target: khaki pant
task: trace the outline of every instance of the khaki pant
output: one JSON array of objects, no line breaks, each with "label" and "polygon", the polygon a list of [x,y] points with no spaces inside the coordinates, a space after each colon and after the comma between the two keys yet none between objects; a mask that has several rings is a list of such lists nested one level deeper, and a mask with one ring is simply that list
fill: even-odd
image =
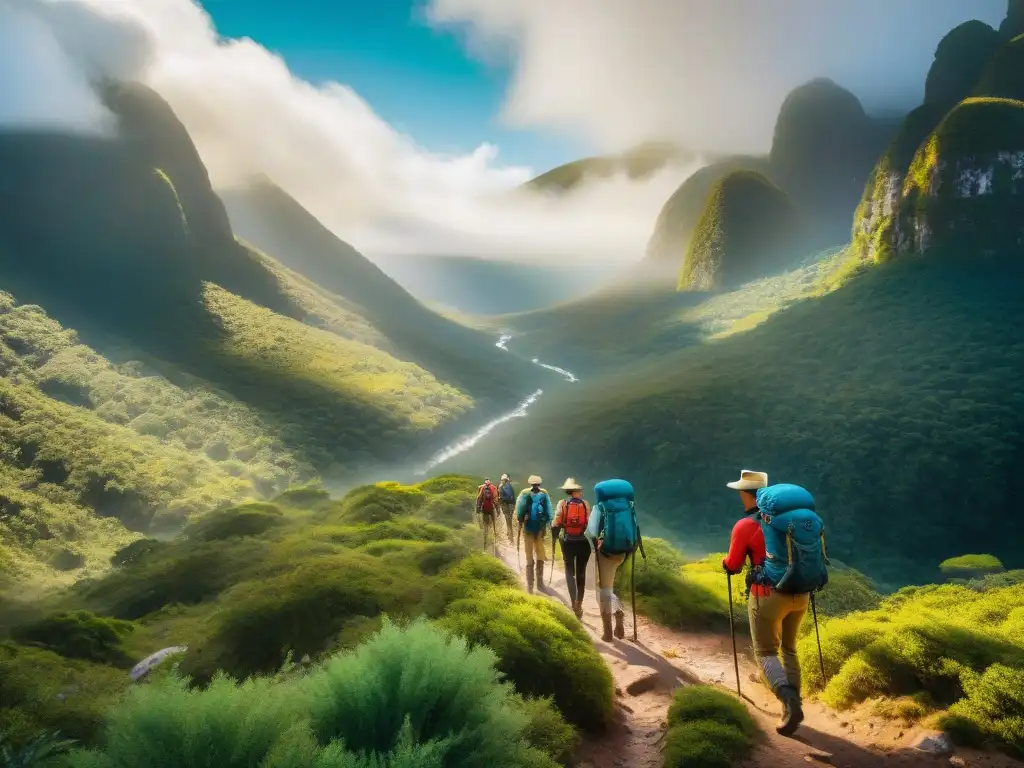
[{"label": "khaki pant", "polygon": [[522,540],[525,552],[527,566],[530,567],[534,564],[535,560],[542,563],[546,562],[546,551],[545,542],[540,533],[536,534],[527,533],[524,529],[522,533]]},{"label": "khaki pant", "polygon": [[595,553],[597,576],[596,580],[599,605],[602,614],[612,614],[622,610],[619,598],[615,595],[613,590],[616,571],[626,558],[625,554],[609,555]]},{"label": "khaki pant", "polygon": [[800,691],[801,678],[797,650],[798,631],[808,608],[809,594],[784,594],[773,590],[768,597],[749,596],[748,614],[755,657],[767,683],[773,692],[778,693],[779,688],[787,684]]},{"label": "khaki pant", "polygon": [[516,528],[514,522],[515,502],[499,502],[501,512],[502,512],[507,528],[507,534],[510,543],[515,543],[515,532]]}]

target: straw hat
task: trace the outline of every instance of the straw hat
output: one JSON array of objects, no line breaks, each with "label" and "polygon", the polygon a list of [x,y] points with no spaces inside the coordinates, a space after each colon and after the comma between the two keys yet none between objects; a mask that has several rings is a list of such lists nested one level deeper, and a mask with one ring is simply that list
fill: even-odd
[{"label": "straw hat", "polygon": [[503,482],[510,479],[509,475],[507,473],[503,473],[499,479]]},{"label": "straw hat", "polygon": [[768,485],[768,476],[766,473],[748,470],[742,470],[738,481],[727,483],[727,487],[736,490],[741,490],[748,491],[763,488]]},{"label": "straw hat", "polygon": [[542,482],[542,478],[537,475],[531,475],[528,479],[528,484],[532,486],[535,485],[540,485]]},{"label": "straw hat", "polygon": [[562,490],[569,491],[578,491],[584,488],[576,482],[574,478],[568,477],[561,487]]}]

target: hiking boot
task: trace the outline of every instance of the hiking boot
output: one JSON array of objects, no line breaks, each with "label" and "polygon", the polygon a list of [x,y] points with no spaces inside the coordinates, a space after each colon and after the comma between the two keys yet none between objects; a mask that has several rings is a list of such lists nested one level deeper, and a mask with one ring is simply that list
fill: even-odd
[{"label": "hiking boot", "polygon": [[528,593],[533,594],[534,592],[534,570],[529,563],[526,569],[526,575],[527,587]]},{"label": "hiking boot", "polygon": [[572,609],[575,615],[578,619],[582,620],[584,615],[581,601],[574,601],[573,604]]},{"label": "hiking boot", "polygon": [[544,590],[544,584],[543,580],[544,574],[544,564],[541,560],[536,563],[536,581],[538,590]]},{"label": "hiking boot", "polygon": [[777,694],[783,706],[783,712],[776,730],[780,735],[789,736],[793,734],[804,718],[799,692],[793,686],[781,686]]},{"label": "hiking boot", "polygon": [[614,616],[615,620],[614,634],[616,638],[621,639],[625,638],[624,622],[624,612],[620,610],[615,612]]},{"label": "hiking boot", "polygon": [[611,614],[602,612],[601,616],[603,628],[602,640],[606,642],[611,642],[613,638],[612,623],[612,618]]}]

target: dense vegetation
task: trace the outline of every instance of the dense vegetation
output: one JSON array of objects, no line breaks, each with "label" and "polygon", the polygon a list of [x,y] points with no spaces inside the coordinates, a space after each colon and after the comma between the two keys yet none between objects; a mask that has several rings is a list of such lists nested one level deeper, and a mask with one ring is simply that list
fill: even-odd
[{"label": "dense vegetation", "polygon": [[402,630],[385,621],[384,628],[352,652],[336,654],[306,675],[251,679],[241,684],[219,676],[205,690],[191,690],[175,675],[136,689],[111,713],[98,749],[73,752],[68,763],[83,768],[212,764],[242,768],[258,764],[270,768],[370,768],[377,766],[440,768],[447,766],[556,766],[550,747],[572,742],[572,733],[550,717],[549,704],[526,704],[508,684],[500,682],[493,653],[447,635],[422,621]]},{"label": "dense vegetation", "polygon": [[680,274],[679,285],[680,290],[712,290],[744,283],[751,279],[776,270],[792,261],[792,253],[800,251],[806,228],[797,209],[788,196],[762,174],[750,171],[733,171],[720,180],[711,191],[692,237]]},{"label": "dense vegetation", "polygon": [[757,726],[744,704],[728,694],[707,686],[684,686],[677,690],[669,710],[663,764],[665,768],[729,768],[747,757],[758,734]]},{"label": "dense vegetation", "polygon": [[991,576],[961,585],[908,587],[885,599],[878,609],[825,620],[820,628],[828,683],[823,688],[813,636],[804,637],[799,648],[808,689],[820,692],[827,704],[842,709],[872,699],[879,714],[911,721],[934,714],[938,722],[962,742],[979,745],[991,742],[1020,755],[1024,738],[1024,571],[1002,577]]},{"label": "dense vegetation", "polygon": [[[530,425],[511,424],[501,446],[483,446],[465,464],[515,460],[587,482],[622,475],[636,484],[640,507],[689,548],[721,549],[735,516],[735,498],[723,486],[740,467],[764,468],[774,480],[797,482],[813,490],[825,518],[832,554],[884,582],[935,581],[937,562],[965,551],[990,552],[1014,568],[1019,556],[1012,543],[1024,533],[1008,478],[1022,457],[1020,415],[1024,390],[1019,287],[1024,276],[1016,259],[933,254],[926,259],[903,259],[876,269],[826,295],[796,302],[748,332],[674,353],[591,385],[584,381],[568,397],[548,396],[533,408],[552,440],[528,440]],[[928,525],[921,525],[913,510],[927,509]],[[965,527],[965,515],[981,523]]]},{"label": "dense vegetation", "polygon": [[[163,716],[186,702],[193,709],[167,721],[167,734],[178,733],[186,750],[193,728],[203,728],[202,712],[225,709],[225,739],[236,739],[252,698],[280,697],[287,712],[307,712],[320,749],[340,737],[352,751],[397,749],[402,717],[375,736],[359,725],[358,739],[338,724],[376,715],[375,706],[410,712],[415,740],[429,740],[416,718],[435,723],[423,692],[457,684],[499,707],[517,726],[494,737],[515,743],[521,736],[563,761],[576,738],[557,711],[579,726],[598,730],[609,722],[613,690],[609,672],[572,615],[543,598],[528,597],[511,588],[516,578],[494,558],[474,552],[478,532],[471,521],[476,484],[468,478],[444,476],[413,486],[386,484],[357,488],[339,501],[314,488],[290,490],[269,502],[245,503],[197,518],[175,542],[141,540],[114,555],[114,571],[27,606],[7,599],[0,625],[12,623],[11,639],[0,643],[0,729],[19,745],[50,727],[103,750],[116,766],[128,761],[117,749],[143,750]],[[100,727],[109,709],[131,685],[123,667],[161,647],[187,645],[179,671],[208,690],[191,692],[175,677],[137,691],[112,715],[104,741]],[[401,635],[392,627],[354,653],[315,667],[317,661],[359,646],[381,629],[384,614],[402,623],[423,616],[466,637],[469,649],[422,625]],[[420,687],[403,688],[397,676],[408,669],[423,669]],[[361,675],[380,698],[358,695],[350,675]],[[460,727],[474,727],[459,710],[435,716]],[[499,672],[528,700],[524,703],[493,681]],[[435,665],[438,656],[450,658],[457,675]],[[329,692],[339,683],[352,692],[352,700]],[[381,656],[377,678],[366,677],[365,669]],[[226,674],[238,680],[258,676],[240,688],[221,677]],[[268,732],[266,750],[284,732]],[[443,749],[459,750],[463,741],[455,739]]]}]

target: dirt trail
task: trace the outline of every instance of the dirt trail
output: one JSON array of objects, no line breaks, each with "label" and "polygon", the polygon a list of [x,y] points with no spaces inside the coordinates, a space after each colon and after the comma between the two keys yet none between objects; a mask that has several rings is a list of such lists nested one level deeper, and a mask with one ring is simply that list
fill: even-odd
[{"label": "dirt trail", "polygon": [[[611,669],[616,685],[617,722],[602,739],[589,739],[580,756],[580,768],[661,768],[666,713],[674,690],[680,685],[700,683],[718,686],[735,694],[735,676],[729,635],[693,634],[668,629],[638,616],[638,642],[632,642],[632,625],[626,596],[626,639],[603,643],[592,559],[586,586],[583,623],[594,644]],[[847,768],[965,766],[992,768],[1022,768],[1023,764],[1000,755],[957,750],[955,756],[934,756],[913,748],[925,731],[919,728],[906,728],[862,715],[838,714],[811,700],[805,704],[805,720],[794,738],[781,737],[773,730],[780,711],[779,704],[754,677],[756,668],[749,650],[749,638],[744,627],[737,639],[740,652],[740,684],[748,707],[766,735],[746,764],[752,768],[790,768],[818,764]],[[570,606],[561,560],[553,570],[550,559],[545,568],[545,596]],[[505,544],[498,547],[499,558],[514,571],[518,573],[516,547]],[[525,574],[518,575],[525,586]]]}]

